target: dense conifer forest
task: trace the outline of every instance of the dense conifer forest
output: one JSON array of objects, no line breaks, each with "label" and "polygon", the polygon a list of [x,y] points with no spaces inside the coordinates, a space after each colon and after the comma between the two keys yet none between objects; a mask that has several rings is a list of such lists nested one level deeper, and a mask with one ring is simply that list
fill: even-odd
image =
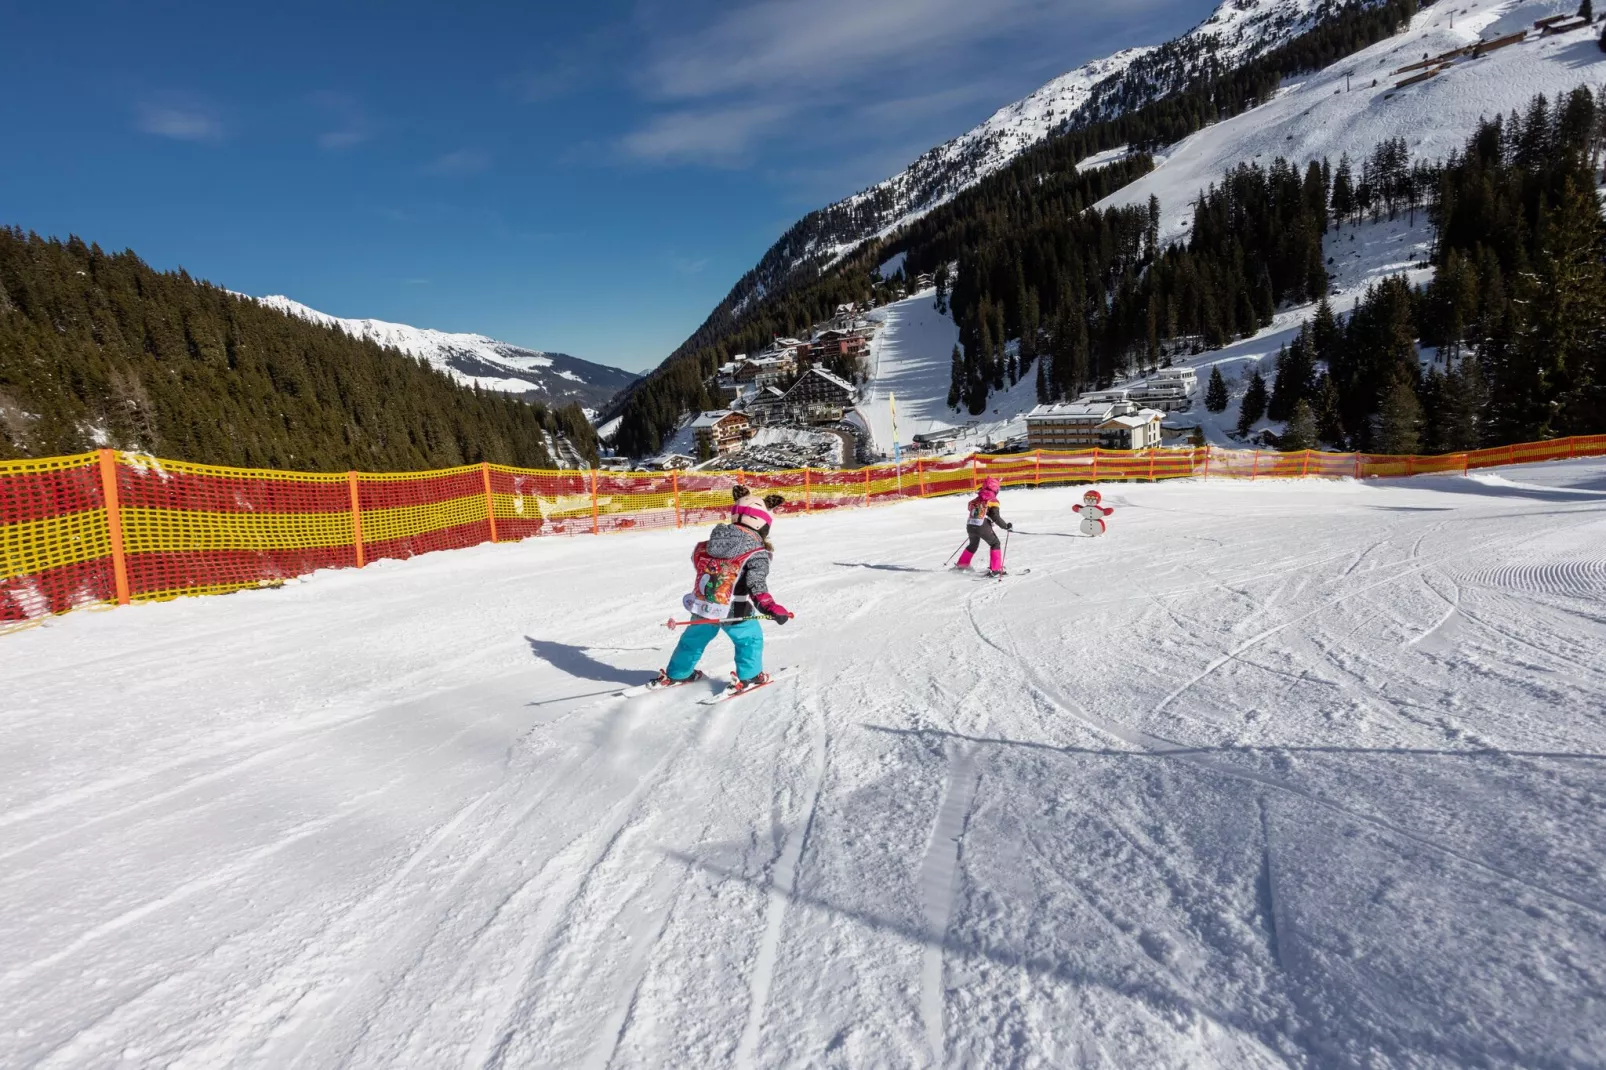
[{"label": "dense conifer forest", "polygon": [[[1423,5],[1420,0],[1366,0],[1324,8],[1324,17],[1313,29],[1235,69],[1198,61],[1181,43],[1162,48],[1099,91],[1096,119],[1066,128],[883,242],[869,242],[839,262],[828,263],[827,249],[893,209],[871,197],[809,215],[788,231],[687,341],[611,409],[622,417],[617,443],[622,452],[638,456],[656,451],[684,412],[712,404],[703,383],[720,363],[775,336],[800,332],[844,301],[868,299],[874,291],[870,271],[896,252],[905,252],[907,273],[933,272],[954,260],[971,262],[971,283],[955,280],[970,342],[980,342],[982,287],[990,294],[989,317],[1003,305],[1004,331],[1017,331],[1026,295],[1013,285],[1014,266],[998,267],[1007,278],[995,281],[990,275],[1006,258],[993,244],[1011,244],[1019,253],[1068,243],[1052,229],[1152,166],[1144,150],[1174,142],[1212,123],[1240,113],[1275,92],[1283,77],[1321,68],[1399,31]],[[1082,251],[1083,280],[1092,293],[1101,270],[1115,272],[1110,284],[1119,285],[1121,271],[1144,253],[1142,231],[1148,225],[1131,212],[1101,225],[1116,247]],[[999,374],[999,357],[966,353],[973,385],[960,391],[963,401],[978,398],[982,382],[997,384],[1012,373]],[[1038,292],[1038,320],[1052,324],[1074,280],[1065,257],[1066,286]],[[1135,153],[1119,165],[1082,176],[1075,166],[1095,154],[1124,146]],[[1113,368],[1120,356],[1101,352],[1091,340],[1103,330],[1096,319],[1088,323],[1091,366]],[[1250,311],[1236,306],[1221,317],[1227,335]],[[1002,347],[995,317],[988,326],[995,346]],[[1077,382],[1074,356],[1062,387]]]},{"label": "dense conifer forest", "polygon": [[63,242],[0,227],[0,459],[75,453],[103,444],[189,461],[306,470],[409,470],[488,461],[531,467],[552,467],[548,437],[562,434],[594,461],[596,438],[583,413],[573,406],[556,412],[506,396],[467,388],[411,357],[281,313],[185,274],[152,270],[131,251],[109,254],[76,238]]},{"label": "dense conifer forest", "polygon": [[1431,213],[1437,228],[1434,281],[1418,291],[1400,277],[1380,281],[1341,324],[1325,304],[1280,357],[1270,412],[1273,419],[1289,419],[1302,403],[1311,411],[1316,442],[1385,453],[1444,452],[1569,435],[1606,432],[1606,231],[1596,194],[1598,168],[1606,137],[1606,101],[1581,88],[1553,101],[1537,95],[1523,111],[1483,122],[1460,153],[1431,170]]}]

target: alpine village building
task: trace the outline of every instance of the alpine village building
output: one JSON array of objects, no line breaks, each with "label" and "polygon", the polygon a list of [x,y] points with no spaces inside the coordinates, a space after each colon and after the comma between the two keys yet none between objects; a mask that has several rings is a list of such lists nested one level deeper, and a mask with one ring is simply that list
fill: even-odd
[{"label": "alpine village building", "polygon": [[744,413],[727,410],[702,412],[692,423],[691,427],[700,456],[711,456],[732,452],[740,448],[754,433],[753,421]]},{"label": "alpine village building", "polygon": [[1033,449],[1069,451],[1099,448],[1126,450],[1140,450],[1160,446],[1163,413],[1154,409],[1140,408],[1123,389],[1086,395],[1074,402],[1039,405],[1026,415],[1028,447]]}]

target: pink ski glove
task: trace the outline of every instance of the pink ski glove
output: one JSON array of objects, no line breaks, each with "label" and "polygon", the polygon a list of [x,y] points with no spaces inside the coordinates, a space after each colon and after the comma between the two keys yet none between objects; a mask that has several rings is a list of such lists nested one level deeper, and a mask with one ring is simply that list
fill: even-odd
[{"label": "pink ski glove", "polygon": [[779,624],[784,624],[795,615],[776,602],[771,594],[766,592],[753,596],[753,602],[761,612],[775,620]]}]

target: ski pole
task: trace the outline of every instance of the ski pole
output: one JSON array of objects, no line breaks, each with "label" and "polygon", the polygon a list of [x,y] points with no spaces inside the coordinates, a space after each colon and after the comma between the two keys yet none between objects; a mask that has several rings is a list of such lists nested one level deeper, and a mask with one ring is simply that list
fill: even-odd
[{"label": "ski pole", "polygon": [[1010,537],[1012,534],[1012,529],[1006,529],[1006,536],[1004,542],[1002,560],[1007,569],[1007,553]]},{"label": "ski pole", "polygon": [[958,553],[968,545],[968,538],[956,548],[942,564],[945,569]]},{"label": "ski pole", "polygon": [[[684,620],[678,621],[672,618],[666,621],[664,626],[672,631],[680,627],[703,625],[725,626],[737,624],[752,620],[767,621],[774,622],[772,618],[762,615],[754,615],[749,617],[721,620]],[[793,614],[787,619],[791,619],[797,615]]]}]

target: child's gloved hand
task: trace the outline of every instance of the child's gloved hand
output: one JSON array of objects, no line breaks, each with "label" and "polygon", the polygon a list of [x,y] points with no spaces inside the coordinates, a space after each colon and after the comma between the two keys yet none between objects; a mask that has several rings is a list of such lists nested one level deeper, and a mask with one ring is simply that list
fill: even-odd
[{"label": "child's gloved hand", "polygon": [[753,597],[753,602],[761,612],[770,617],[779,624],[784,624],[795,615],[776,602],[771,594],[766,592]]}]

